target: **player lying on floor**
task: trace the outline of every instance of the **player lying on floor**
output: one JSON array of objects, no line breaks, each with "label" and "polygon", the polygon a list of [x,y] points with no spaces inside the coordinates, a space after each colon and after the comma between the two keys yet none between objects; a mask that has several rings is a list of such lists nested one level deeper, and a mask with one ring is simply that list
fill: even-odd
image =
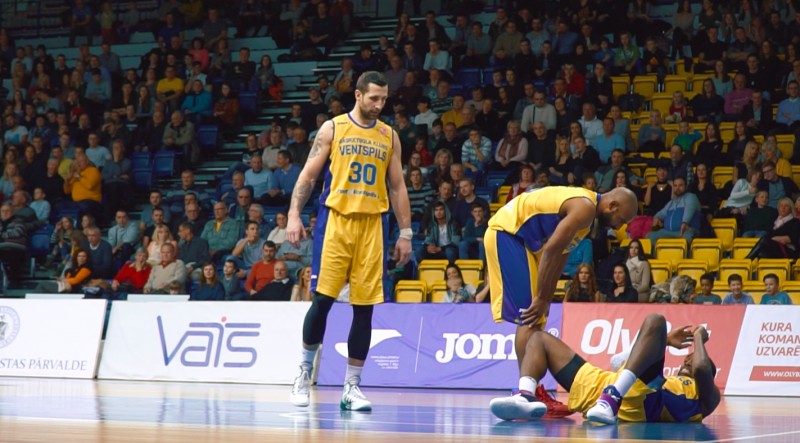
[{"label": "player lying on floor", "polygon": [[[638,337],[622,369],[615,372],[605,371],[588,363],[564,343],[546,332],[537,331],[528,343],[521,369],[519,388],[512,396],[493,399],[490,403],[491,413],[504,420],[534,420],[543,417],[548,407],[536,399],[533,393],[537,384],[549,369],[558,383],[569,392],[568,410],[579,412],[592,422],[611,424],[619,419],[631,422],[675,422],[698,421],[711,414],[720,402],[720,392],[714,383],[716,368],[706,351],[705,344],[709,336],[704,327],[686,327],[667,332],[666,320],[660,314],[651,314],[644,320]],[[685,358],[677,376],[663,377],[666,345],[683,349],[694,344],[694,351]]]}]

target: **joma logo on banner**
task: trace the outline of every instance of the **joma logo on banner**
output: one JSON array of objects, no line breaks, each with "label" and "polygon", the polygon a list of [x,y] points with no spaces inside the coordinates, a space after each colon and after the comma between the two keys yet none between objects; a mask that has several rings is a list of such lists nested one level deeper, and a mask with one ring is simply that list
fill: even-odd
[{"label": "joma logo on banner", "polygon": [[180,364],[187,367],[219,367],[224,356],[223,368],[248,368],[255,365],[258,355],[255,347],[241,346],[241,342],[248,339],[258,337],[260,333],[261,323],[227,323],[226,317],[222,317],[221,322],[191,322],[175,346],[169,350],[162,317],[158,316],[157,321],[161,347],[165,366],[169,366],[178,355],[180,355]]}]

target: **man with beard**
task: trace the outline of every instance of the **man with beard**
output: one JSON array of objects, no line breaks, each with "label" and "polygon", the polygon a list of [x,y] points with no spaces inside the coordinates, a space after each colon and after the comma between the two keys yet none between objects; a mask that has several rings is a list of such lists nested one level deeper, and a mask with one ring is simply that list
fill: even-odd
[{"label": "man with beard", "polygon": [[[501,209],[490,219],[484,240],[492,301],[493,318],[496,322],[507,321],[516,324],[515,348],[518,361],[522,362],[534,332],[544,328],[553,294],[570,252],[591,230],[596,218],[602,224],[616,229],[632,220],[637,215],[638,205],[636,196],[626,188],[617,188],[603,195],[582,188],[550,186],[522,194]],[[533,387],[538,400],[547,404],[547,413],[551,416],[563,416],[571,414],[564,405],[550,398],[544,389]],[[520,266],[527,268],[528,272],[519,272]]]}]

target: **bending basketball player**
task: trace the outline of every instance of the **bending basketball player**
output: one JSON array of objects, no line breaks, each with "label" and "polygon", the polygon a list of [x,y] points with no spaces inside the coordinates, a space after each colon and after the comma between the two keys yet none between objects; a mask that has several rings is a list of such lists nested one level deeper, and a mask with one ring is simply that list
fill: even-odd
[{"label": "bending basketball player", "polygon": [[341,404],[343,410],[370,411],[372,406],[359,388],[362,369],[367,356],[371,339],[373,306],[384,300],[382,280],[385,266],[384,251],[388,221],[387,213],[390,199],[400,228],[400,237],[395,246],[395,258],[400,267],[410,259],[412,233],[409,201],[402,171],[399,137],[391,127],[377,119],[388,98],[387,81],[381,73],[371,71],[363,73],[357,80],[355,91],[356,104],[351,112],[326,121],[319,130],[308,158],[295,186],[288,216],[287,241],[295,243],[305,236],[300,214],[311,194],[316,178],[325,169],[325,179],[313,239],[311,288],[313,300],[304,321],[302,358],[299,375],[294,384],[290,401],[297,406],[308,406],[310,399],[310,379],[317,350],[323,338],[328,314],[346,281],[350,281],[350,302],[354,313],[348,340],[349,355]]},{"label": "bending basketball player", "polygon": [[[602,195],[583,188],[549,186],[520,195],[504,206],[490,219],[484,240],[494,320],[498,322],[505,320],[517,324],[515,343],[516,356],[522,364],[532,332],[543,329],[553,294],[570,252],[591,230],[596,219],[600,222],[598,229],[618,228],[634,218],[638,210],[637,197],[627,188],[616,188]],[[537,397],[548,405],[548,416],[570,415],[564,405],[550,398],[543,387],[531,387],[526,384],[519,389],[535,392]]]},{"label": "bending basketball player", "polygon": [[[651,314],[644,321],[636,341],[622,369],[615,372],[605,371],[588,363],[560,340],[544,332],[536,332],[531,336],[521,368],[520,386],[527,385],[532,389],[549,368],[559,384],[569,392],[568,407],[570,411],[581,412],[592,422],[612,424],[618,419],[634,422],[676,422],[699,421],[712,413],[720,402],[720,392],[714,383],[716,369],[705,348],[709,333],[701,325],[692,330],[688,327],[673,330],[668,335],[665,318],[658,314]],[[489,407],[495,415],[504,420],[535,419],[543,416],[548,408],[545,404],[536,400],[532,391],[522,390],[513,396],[493,399]],[[663,377],[666,345],[684,349],[692,343],[695,350],[686,357],[677,376]]]}]

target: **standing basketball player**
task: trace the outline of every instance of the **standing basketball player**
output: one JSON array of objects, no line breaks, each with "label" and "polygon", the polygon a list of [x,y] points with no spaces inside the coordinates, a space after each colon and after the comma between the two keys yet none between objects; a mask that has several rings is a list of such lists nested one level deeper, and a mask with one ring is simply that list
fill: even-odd
[{"label": "standing basketball player", "polygon": [[291,400],[296,406],[307,406],[310,401],[310,376],[317,350],[325,332],[327,316],[344,284],[349,281],[353,318],[348,340],[348,363],[340,407],[344,410],[367,411],[373,407],[359,388],[361,372],[368,353],[371,338],[373,306],[383,301],[384,244],[388,230],[388,212],[390,199],[400,228],[400,237],[395,246],[395,258],[401,266],[410,258],[411,248],[410,207],[402,170],[399,138],[392,128],[377,119],[388,98],[387,81],[381,73],[369,71],[362,74],[357,81],[355,91],[356,102],[352,111],[327,121],[319,129],[307,161],[295,185],[288,217],[287,240],[295,243],[305,236],[300,214],[312,191],[316,178],[325,169],[324,185],[314,235],[311,284],[314,299],[304,321],[302,357],[299,374],[294,383]]},{"label": "standing basketball player", "polygon": [[[490,220],[484,239],[494,320],[499,323],[504,320],[517,324],[515,347],[518,362],[522,364],[531,335],[545,326],[551,299],[570,252],[590,231],[596,218],[603,225],[618,228],[633,219],[638,209],[637,197],[627,188],[616,188],[602,195],[584,188],[548,186],[518,196],[499,210]],[[571,414],[564,405],[550,398],[543,387],[537,387],[529,378],[522,377],[516,394],[522,402],[534,395],[547,406],[548,416],[565,416]]]}]

